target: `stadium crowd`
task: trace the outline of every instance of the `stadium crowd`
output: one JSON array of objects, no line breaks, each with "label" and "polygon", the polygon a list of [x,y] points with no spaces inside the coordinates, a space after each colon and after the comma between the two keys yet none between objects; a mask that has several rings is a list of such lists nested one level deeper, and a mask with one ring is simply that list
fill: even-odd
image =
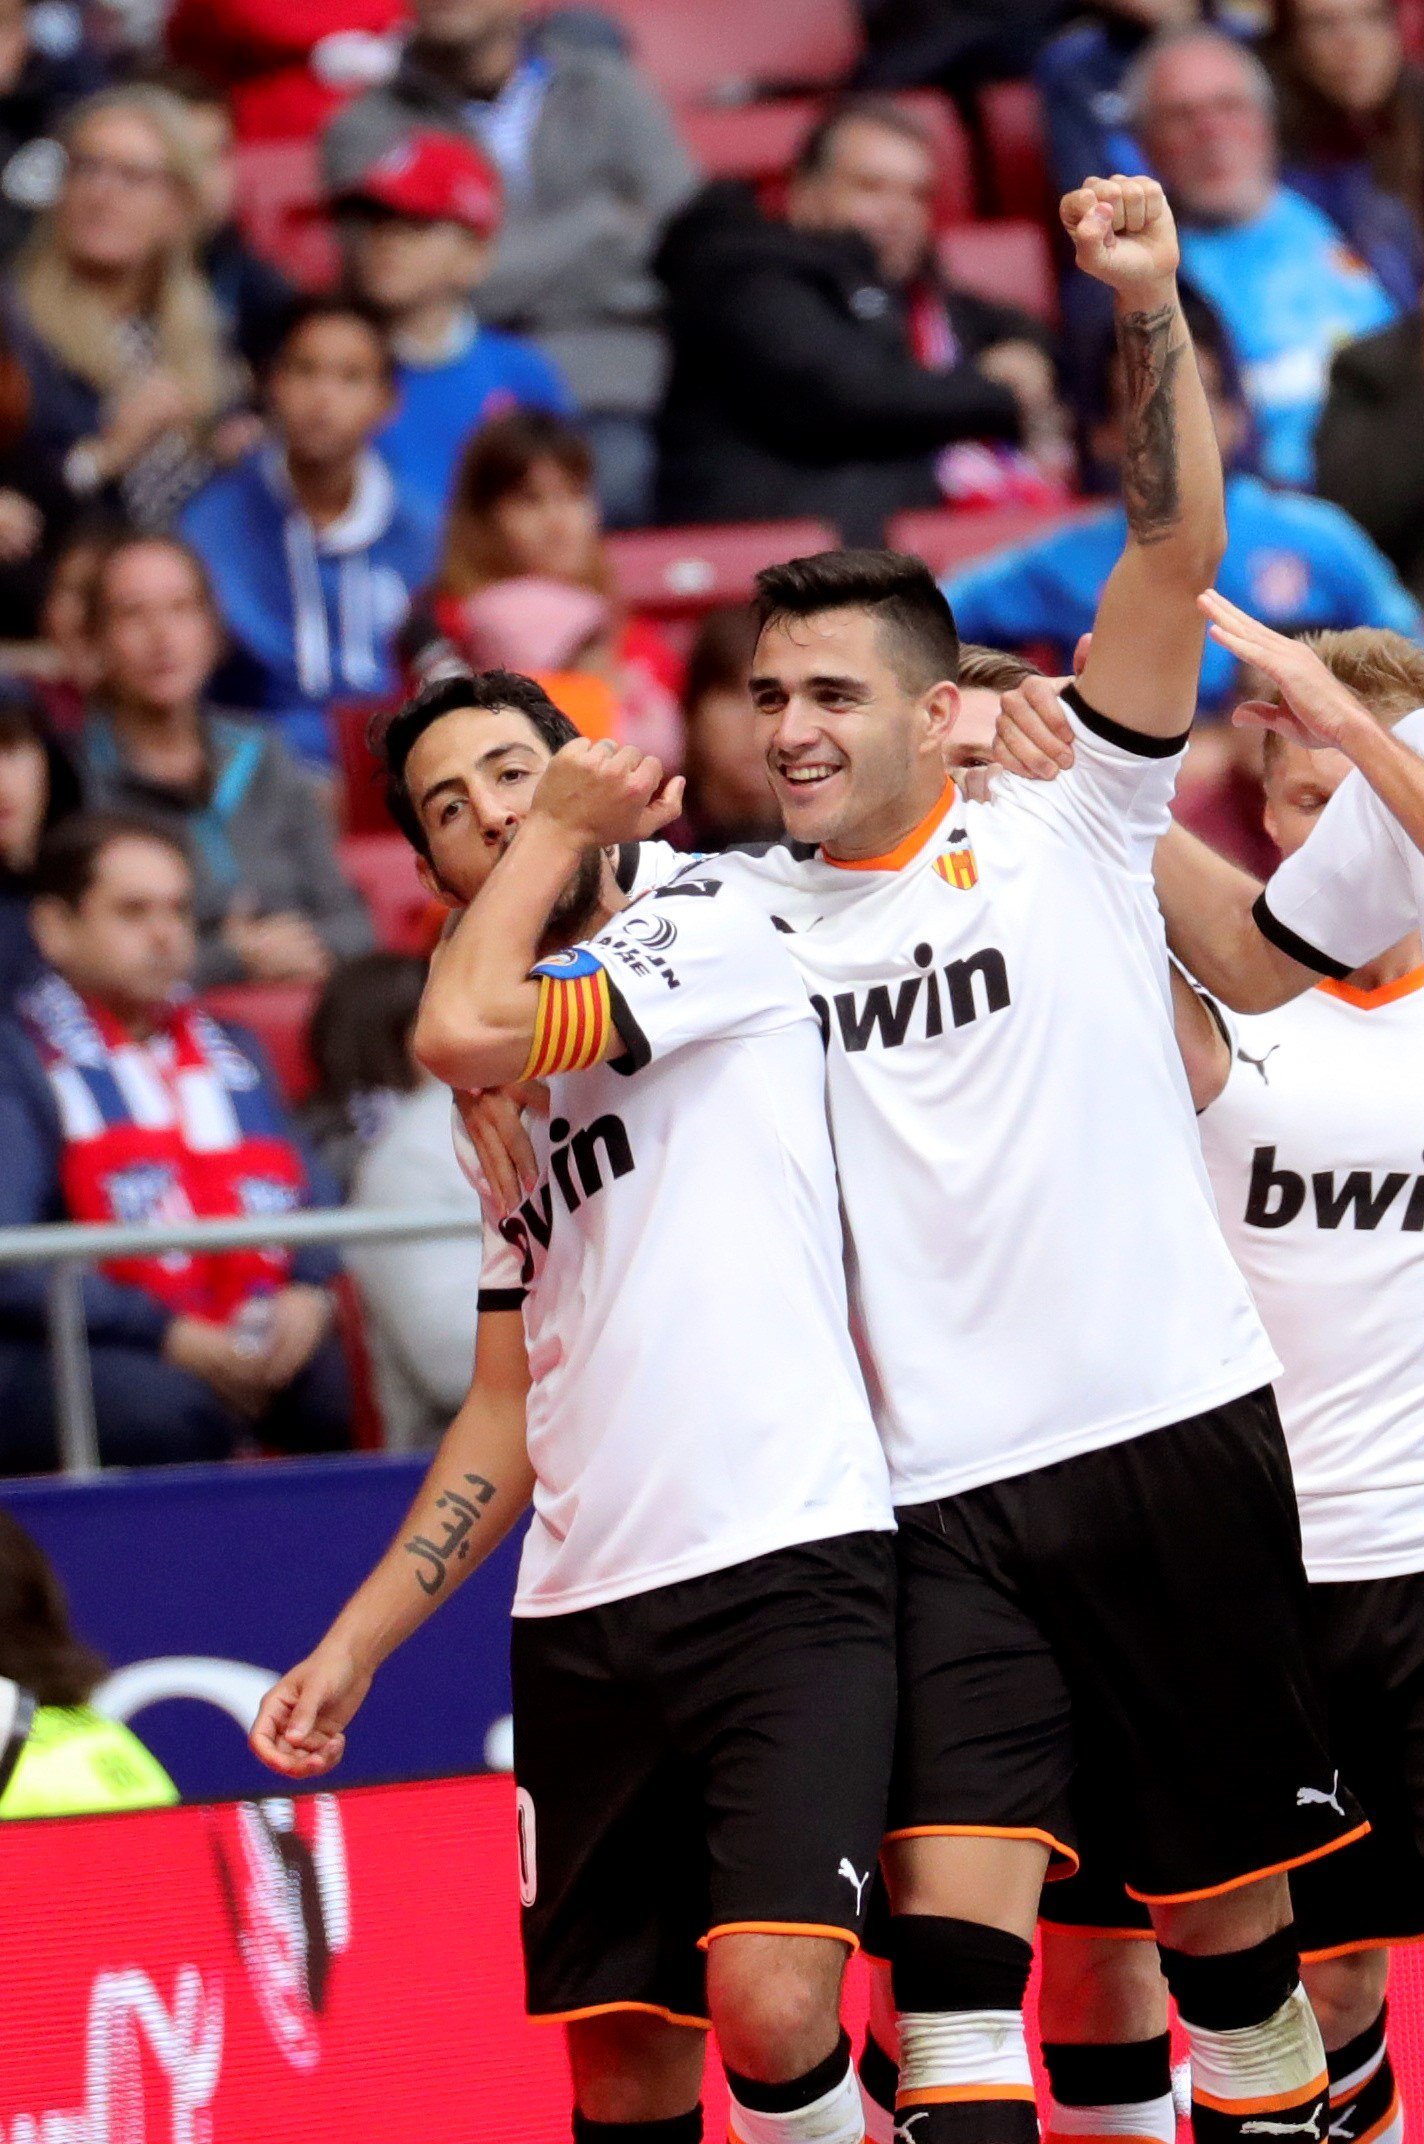
[{"label": "stadium crowd", "polygon": [[[1223,593],[1282,632],[1374,626],[1424,638],[1424,69],[1409,55],[1419,24],[1392,0],[1040,0],[1005,8],[829,0],[768,31],[766,9],[730,7],[714,36],[678,36],[678,0],[572,8],[455,0],[0,0],[0,1107],[13,1163],[0,1184],[0,1222],[227,1212],[259,1176],[272,1202],[475,1207],[450,1154],[446,1101],[408,1046],[426,959],[442,921],[382,803],[365,730],[441,661],[533,674],[587,736],[632,742],[688,777],[675,843],[712,850],[777,829],[745,697],[753,571],[834,541],[918,548],[946,587],[965,640],[1066,673],[1123,543],[1124,381],[1103,286],[1071,274],[1052,204],[1091,172],[1156,173],[1181,227],[1184,293],[1228,480]],[[87,1300],[104,1459],[146,1461],[369,1442],[428,1443],[460,1399],[470,1360],[477,1247],[457,1244],[254,1261],[135,1261],[91,1279]],[[1178,815],[1255,869],[1269,868],[1256,746],[1224,719],[1252,682],[1226,648],[1209,641]],[[55,1463],[38,1283],[0,1271],[0,1470]],[[187,1074],[230,1128],[226,1182],[180,1094]],[[132,1154],[121,1211],[98,1159],[105,1140]],[[1024,672],[982,655],[984,704]]]}]

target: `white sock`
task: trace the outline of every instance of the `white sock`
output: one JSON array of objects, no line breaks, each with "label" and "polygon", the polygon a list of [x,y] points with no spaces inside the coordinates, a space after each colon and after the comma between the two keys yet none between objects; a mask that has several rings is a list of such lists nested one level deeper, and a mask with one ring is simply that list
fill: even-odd
[{"label": "white sock", "polygon": [[845,2073],[840,2080],[809,2103],[787,2111],[768,2111],[747,2107],[732,2093],[728,2134],[729,2144],[863,2144],[866,2129],[860,2085],[847,2048]]}]

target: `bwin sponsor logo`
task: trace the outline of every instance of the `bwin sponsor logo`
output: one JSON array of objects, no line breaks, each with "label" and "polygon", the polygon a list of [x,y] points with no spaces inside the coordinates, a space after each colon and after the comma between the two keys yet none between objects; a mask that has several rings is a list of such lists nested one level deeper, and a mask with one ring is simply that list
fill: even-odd
[{"label": "bwin sponsor logo", "polygon": [[834,1033],[849,1054],[859,1053],[874,1045],[886,1049],[900,1048],[905,1042],[937,1039],[949,1028],[958,1029],[1009,1006],[1011,998],[1005,959],[997,947],[986,947],[936,969],[932,946],[921,942],[912,954],[919,971],[897,982],[877,984],[863,990],[839,992],[829,1002],[820,996],[812,999],[828,1042]]},{"label": "bwin sponsor logo", "polygon": [[551,1146],[548,1177],[523,1201],[517,1212],[499,1223],[500,1232],[522,1256],[521,1284],[528,1287],[536,1272],[536,1247],[546,1251],[551,1241],[556,1211],[554,1192],[556,1185],[564,1208],[570,1214],[605,1187],[605,1171],[611,1181],[633,1172],[635,1164],[627,1131],[621,1118],[609,1112],[570,1137],[570,1124],[563,1118],[553,1118],[549,1127]]},{"label": "bwin sponsor logo", "polygon": [[1268,1144],[1254,1149],[1244,1217],[1246,1225],[1260,1229],[1279,1229],[1294,1223],[1306,1210],[1307,1190],[1312,1198],[1306,1226],[1311,1218],[1318,1229],[1333,1231],[1347,1225],[1357,1231],[1375,1231],[1388,1216],[1401,1232],[1424,1232],[1424,1174],[1411,1178],[1405,1171],[1390,1171],[1377,1176],[1368,1170],[1318,1171],[1309,1176],[1277,1165],[1277,1147]]}]

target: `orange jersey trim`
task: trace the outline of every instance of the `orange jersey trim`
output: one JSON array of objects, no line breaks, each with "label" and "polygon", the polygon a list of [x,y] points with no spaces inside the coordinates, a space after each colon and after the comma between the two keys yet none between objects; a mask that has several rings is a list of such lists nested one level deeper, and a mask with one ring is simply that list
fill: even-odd
[{"label": "orange jersey trim", "polygon": [[897,2095],[896,2110],[906,2106],[1004,2101],[1033,2102],[1036,2096],[1033,2085],[971,2085],[930,2086]]},{"label": "orange jersey trim", "polygon": [[566,2024],[613,2013],[632,2012],[654,2015],[671,2024],[704,2031],[712,2029],[710,2018],[682,2015],[655,2003],[633,2000],[619,2000],[553,2013],[528,2013],[529,2021],[536,2024]]},{"label": "orange jersey trim", "polygon": [[725,1936],[739,1934],[767,1934],[832,1939],[846,1945],[853,1954],[860,1948],[859,1938],[848,1929],[827,1924],[798,1923],[771,1921],[744,1921],[713,1926],[699,1940],[698,1948],[706,1950],[712,1941]]},{"label": "orange jersey trim", "polygon": [[1269,1876],[1286,1872],[1321,1859],[1354,1843],[1368,1834],[1371,1827],[1367,1820],[1349,1832],[1318,1848],[1267,1867],[1253,1870],[1220,1884],[1177,1894],[1145,1894],[1124,1883],[1127,1894],[1145,1904],[1184,1904],[1222,1895]]},{"label": "orange jersey trim", "polygon": [[603,1059],[613,1023],[608,978],[601,968],[592,974],[566,977],[540,976],[534,1033],[529,1057],[520,1078],[539,1081],[561,1073],[585,1069]]},{"label": "orange jersey trim", "polygon": [[1193,2079],[1193,2096],[1196,2101],[1213,2111],[1235,2116],[1263,2114],[1295,2107],[1328,2090],[1328,2072],[1322,2072],[1308,2084],[1275,2094],[1260,2097],[1234,2098],[1218,2097],[1203,2088]]},{"label": "orange jersey trim", "polygon": [[1420,966],[1391,982],[1368,989],[1362,988],[1347,981],[1338,981],[1332,978],[1323,979],[1317,987],[1340,1000],[1360,1009],[1374,1009],[1399,1000],[1424,988],[1424,966]]},{"label": "orange jersey trim", "polygon": [[835,857],[823,850],[819,851],[819,860],[841,870],[852,871],[898,871],[910,862],[927,846],[941,821],[954,803],[957,793],[955,783],[950,778],[928,814],[890,851],[866,859],[844,859]]},{"label": "orange jersey trim", "polygon": [[971,1824],[931,1824],[903,1828],[886,1833],[886,1842],[925,1837],[978,1837],[1020,1839],[1038,1842],[1048,1846],[1051,1856],[1059,1857],[1069,1865],[1054,1872],[1058,1876],[1077,1874],[1081,1861],[1076,1851],[1043,1829],[1036,1827],[1001,1827]]}]

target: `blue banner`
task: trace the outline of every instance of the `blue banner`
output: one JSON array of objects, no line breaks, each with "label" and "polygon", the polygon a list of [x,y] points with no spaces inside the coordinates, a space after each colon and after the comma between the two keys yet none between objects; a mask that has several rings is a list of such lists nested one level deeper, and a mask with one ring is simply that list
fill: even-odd
[{"label": "blue banner", "polygon": [[[251,1692],[303,1658],[388,1544],[425,1471],[429,1456],[367,1456],[166,1468],[112,1474],[91,1482],[10,1481],[0,1489],[7,1506],[48,1552],[64,1583],[78,1632],[119,1672],[104,1688],[189,1798],[237,1798],[274,1790],[275,1778],[248,1751],[239,1718]],[[478,1770],[505,1739],[497,1724],[509,1711],[508,1620],[518,1553],[518,1536],[507,1541],[382,1669],[351,1729],[335,1784],[356,1784]]]}]

